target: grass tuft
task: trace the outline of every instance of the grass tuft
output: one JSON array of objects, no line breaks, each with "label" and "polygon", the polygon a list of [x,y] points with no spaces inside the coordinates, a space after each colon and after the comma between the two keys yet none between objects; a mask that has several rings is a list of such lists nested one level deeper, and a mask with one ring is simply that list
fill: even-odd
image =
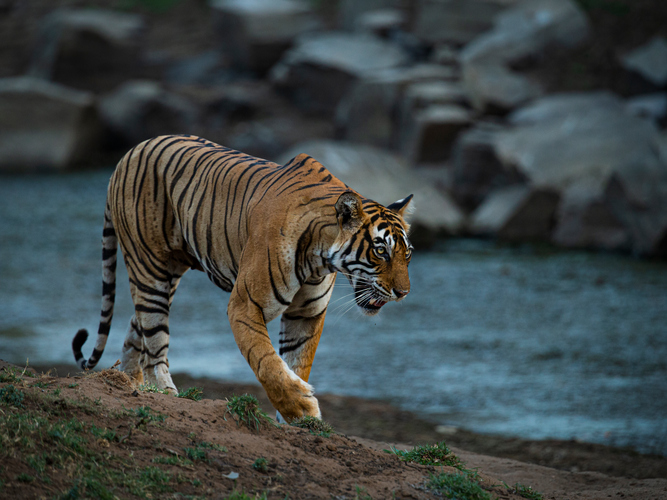
[{"label": "grass tuft", "polygon": [[252,465],[253,469],[257,470],[257,471],[265,473],[268,472],[268,461],[267,459],[263,457],[258,457]]},{"label": "grass tuft", "polygon": [[137,390],[150,393],[169,394],[168,390],[166,389],[161,390],[154,384],[142,384],[137,387]]},{"label": "grass tuft", "polygon": [[255,396],[249,394],[245,394],[240,396],[232,396],[232,398],[227,400],[227,407],[225,411],[225,417],[228,412],[238,418],[237,422],[238,426],[242,422],[250,429],[260,430],[264,425],[273,424],[272,420],[265,412],[260,409],[258,402]]},{"label": "grass tuft", "polygon": [[0,389],[0,402],[12,406],[19,408],[23,408],[23,402],[25,395],[21,390],[16,389],[14,385],[8,385]]},{"label": "grass tuft", "polygon": [[196,387],[191,387],[187,389],[178,393],[177,397],[181,398],[190,399],[194,401],[201,401],[203,393],[203,389]]},{"label": "grass tuft", "polygon": [[517,494],[526,499],[531,500],[543,500],[543,495],[540,493],[533,490],[531,486],[526,486],[522,484],[517,482],[512,487],[503,482],[504,487],[505,486],[509,493]]},{"label": "grass tuft", "polygon": [[471,479],[468,475],[461,473],[442,473],[437,475],[430,475],[426,487],[437,492],[450,499],[467,500],[493,500],[491,494],[483,489],[478,483]]},{"label": "grass tuft", "polygon": [[331,434],[335,432],[332,426],[326,422],[313,416],[304,416],[290,423],[291,426],[307,429],[313,434],[324,437],[330,437]]},{"label": "grass tuft", "polygon": [[412,462],[424,465],[445,466],[454,467],[464,472],[470,472],[465,469],[465,465],[447,446],[444,441],[433,445],[417,446],[410,451],[404,450],[399,450],[394,447],[389,450],[384,450],[385,452],[395,454],[402,460],[406,462]]},{"label": "grass tuft", "polygon": [[148,406],[144,406],[133,409],[129,411],[144,421],[144,423],[157,422],[163,422],[167,417],[167,416],[153,410]]}]

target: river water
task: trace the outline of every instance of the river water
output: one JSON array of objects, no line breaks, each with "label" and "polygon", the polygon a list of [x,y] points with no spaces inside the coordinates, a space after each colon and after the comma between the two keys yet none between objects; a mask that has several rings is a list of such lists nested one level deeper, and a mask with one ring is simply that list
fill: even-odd
[{"label": "river water", "polygon": [[[619,256],[571,252],[554,252],[527,247],[508,248],[473,240],[452,240],[429,252],[416,252],[410,267],[412,292],[401,304],[388,304],[378,316],[369,319],[349,305],[351,288],[339,278],[310,380],[319,391],[384,399],[443,424],[481,432],[532,438],[574,439],[635,448],[640,451],[667,454],[667,266]],[[84,327],[96,332],[101,296],[101,227],[109,170],[56,176],[0,177],[0,358],[17,363],[73,363],[70,341],[77,329]],[[227,296],[200,273],[192,271],[185,276],[176,295],[171,316],[170,370],[239,381],[254,381],[254,376],[236,347],[226,316]],[[109,342],[100,366],[107,367],[117,360],[132,309],[125,270],[119,265],[117,306]],[[276,344],[278,325],[275,321],[269,328]],[[93,346],[90,339],[83,351],[89,356]]]}]

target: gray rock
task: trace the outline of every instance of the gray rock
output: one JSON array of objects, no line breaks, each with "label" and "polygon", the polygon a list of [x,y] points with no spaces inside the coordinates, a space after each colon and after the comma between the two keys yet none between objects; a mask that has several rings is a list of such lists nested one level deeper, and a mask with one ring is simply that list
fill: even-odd
[{"label": "gray rock", "polygon": [[101,129],[95,106],[95,99],[92,93],[70,89],[60,85],[29,77],[0,79],[0,171],[62,170],[86,161],[99,145],[100,131]]},{"label": "gray rock", "polygon": [[565,204],[559,214],[558,226],[554,237],[557,242],[571,246],[598,245],[602,247],[623,249],[628,246],[616,222],[621,224],[629,235],[633,251],[639,254],[655,254],[660,252],[667,211],[664,201],[667,197],[667,168],[659,159],[657,146],[661,135],[652,121],[628,114],[622,100],[607,92],[560,94],[546,97],[510,115],[509,120],[515,127],[500,132],[496,139],[496,152],[503,165],[516,167],[536,187],[556,190],[564,195]]},{"label": "gray rock", "polygon": [[446,42],[462,45],[468,43],[479,35],[491,29],[497,15],[509,5],[516,3],[512,0],[419,0],[417,4],[413,32],[425,42],[431,44]]},{"label": "gray rock", "polygon": [[626,104],[626,108],[629,113],[638,116],[651,119],[660,124],[667,120],[667,92],[658,92],[649,94],[641,95],[628,99]]},{"label": "gray rock", "polygon": [[554,190],[536,188],[528,186],[513,186],[499,189],[491,193],[472,215],[470,230],[473,234],[484,235],[494,235],[504,240],[513,241],[539,240],[544,241],[549,240],[553,226],[555,212],[558,205],[559,195]]},{"label": "gray rock", "polygon": [[452,148],[460,132],[472,125],[472,116],[469,110],[457,105],[448,105],[441,104],[429,106],[414,113],[402,132],[401,151],[408,160],[410,164],[415,165],[420,163],[441,162],[448,160],[451,154]]},{"label": "gray rock", "polygon": [[315,17],[307,3],[295,0],[211,0],[210,4],[223,47],[237,66],[244,69],[262,73],[270,69],[292,45],[295,38],[304,33],[315,29],[318,25]]},{"label": "gray rock", "polygon": [[159,83],[151,81],[132,81],[124,84],[113,92],[105,96],[100,102],[100,113],[107,127],[128,144],[132,145],[152,137],[165,134],[184,134],[191,133],[197,121],[198,109],[187,100],[164,89]]},{"label": "gray rock", "polygon": [[495,138],[504,127],[489,123],[480,123],[473,128],[461,133],[454,147],[452,166],[452,176],[450,190],[456,201],[467,210],[473,210],[482,202],[491,191],[499,188],[526,183],[526,179],[514,169],[505,166],[496,155],[495,146]]},{"label": "gray rock", "polygon": [[374,11],[390,9],[400,9],[403,5],[403,0],[338,0],[338,17],[337,22],[340,29],[347,31],[353,31],[358,28],[359,19],[363,17],[366,13]]},{"label": "gray rock", "polygon": [[278,162],[282,164],[300,153],[306,153],[318,160],[338,178],[363,195],[385,205],[389,204],[410,194],[414,194],[415,212],[410,219],[413,225],[413,233],[421,233],[419,239],[428,239],[428,234],[457,234],[464,226],[464,215],[451,199],[424,180],[404,163],[400,158],[379,149],[368,146],[330,141],[312,141],[299,144],[283,155]]},{"label": "gray rock", "polygon": [[663,37],[654,37],[651,41],[637,48],[621,58],[621,63],[627,70],[636,72],[655,86],[659,87],[663,87],[667,86],[667,40]]},{"label": "gray rock", "polygon": [[563,192],[561,202],[558,208],[556,216],[557,223],[553,236],[553,242],[557,245],[569,248],[591,248],[618,251],[619,250],[626,251],[630,249],[630,234],[609,208],[598,189],[590,189],[584,184],[575,184]]},{"label": "gray rock", "polygon": [[379,10],[374,10],[366,12],[360,15],[355,24],[356,31],[369,33],[381,37],[385,37],[391,32],[403,28],[407,22],[404,12],[398,9],[383,9]]},{"label": "gray rock", "polygon": [[653,144],[659,132],[654,124],[647,120],[627,114],[622,100],[607,92],[556,94],[542,98],[510,115],[509,120],[514,127],[503,131],[498,135],[496,146],[497,155],[505,165],[514,166],[537,186],[547,186],[561,191],[575,183],[586,182],[602,191],[612,172],[624,165],[630,165],[644,161],[654,161],[655,153]]},{"label": "gray rock", "polygon": [[463,86],[474,108],[483,113],[504,114],[531,100],[540,96],[545,92],[539,85],[520,74],[511,71],[501,64],[479,62],[463,65]]},{"label": "gray rock", "polygon": [[408,58],[405,52],[395,45],[369,35],[359,34],[328,33],[303,37],[296,44],[271,71],[271,81],[279,88],[285,91],[295,104],[304,110],[329,115],[333,115],[339,102],[355,82],[383,70],[407,64]]},{"label": "gray rock", "polygon": [[424,82],[440,82],[445,85],[456,78],[456,72],[451,68],[433,64],[421,64],[406,68],[396,68],[380,71],[370,77],[359,80],[341,100],[336,111],[336,125],[342,138],[355,142],[359,142],[383,148],[397,149],[400,115],[400,107],[406,88],[415,83]]},{"label": "gray rock", "polygon": [[464,48],[461,55],[462,63],[467,64],[484,61],[496,64],[513,64],[539,56],[544,50],[556,47],[568,49],[575,47],[587,39],[590,29],[585,13],[573,0],[530,0],[521,2],[497,16],[493,30],[478,37]]},{"label": "gray rock", "polygon": [[139,70],[144,27],[143,19],[139,15],[100,9],[58,9],[43,19],[39,32],[36,47],[28,72],[30,76],[52,80],[75,88],[100,91],[112,89],[124,79],[136,74]]},{"label": "gray rock", "polygon": [[633,164],[626,164],[619,167],[613,172],[604,192],[604,199],[606,204],[617,219],[621,221],[630,233],[633,253],[642,256],[654,256],[663,258],[667,257],[667,164],[657,161],[643,161]]}]

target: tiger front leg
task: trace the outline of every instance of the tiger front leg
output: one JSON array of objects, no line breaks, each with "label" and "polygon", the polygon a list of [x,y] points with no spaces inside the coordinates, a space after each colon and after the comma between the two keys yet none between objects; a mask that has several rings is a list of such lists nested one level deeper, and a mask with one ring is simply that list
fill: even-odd
[{"label": "tiger front leg", "polygon": [[237,280],[237,285],[232,292],[228,308],[228,316],[237,345],[265,390],[271,403],[288,422],[306,416],[321,417],[319,405],[313,394],[313,388],[296,374],[275,351],[267,331],[263,311],[243,285],[239,286],[242,280]]}]

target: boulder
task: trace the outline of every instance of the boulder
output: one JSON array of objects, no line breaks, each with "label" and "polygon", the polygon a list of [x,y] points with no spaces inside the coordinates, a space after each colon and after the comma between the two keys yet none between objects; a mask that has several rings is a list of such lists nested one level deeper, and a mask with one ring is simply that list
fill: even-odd
[{"label": "boulder", "polygon": [[631,114],[645,118],[651,119],[661,125],[667,123],[667,92],[658,92],[654,93],[641,95],[628,99],[626,103],[626,110]]},{"label": "boulder", "polygon": [[652,255],[660,252],[667,213],[667,167],[659,159],[660,132],[653,122],[627,113],[623,100],[607,92],[556,94],[544,98],[508,116],[513,128],[500,131],[495,139],[495,152],[505,167],[513,166],[538,188],[551,189],[563,194],[564,205],[559,213],[558,224],[554,237],[556,242],[570,246],[596,246],[622,250],[628,246],[619,225],[627,231],[633,251],[643,255]]},{"label": "boulder", "polygon": [[353,31],[358,28],[360,19],[362,19],[366,13],[390,9],[392,10],[399,9],[403,6],[403,0],[340,0],[337,2],[337,23],[339,28],[346,31]]},{"label": "boulder", "polygon": [[460,106],[452,104],[438,104],[429,106],[421,110],[415,112],[407,122],[402,132],[401,151],[412,166],[420,163],[441,162],[448,160],[451,154],[452,147],[461,131],[469,127],[472,123],[472,115],[470,111]]},{"label": "boulder", "polygon": [[282,56],[285,51],[291,47],[295,38],[304,33],[315,29],[318,25],[313,13],[306,2],[295,0],[212,0],[210,4],[223,48],[229,55],[236,66],[243,69],[261,73],[268,71]]},{"label": "boulder", "polygon": [[564,190],[556,215],[556,227],[553,234],[553,242],[561,247],[574,248],[592,248],[617,251],[619,250],[626,251],[630,250],[630,235],[628,231],[606,204],[604,198],[598,189],[588,187],[584,184],[576,184]]},{"label": "boulder", "polygon": [[408,56],[401,48],[387,41],[363,34],[326,33],[299,38],[298,42],[271,71],[271,80],[278,88],[283,90],[297,106],[306,111],[332,116],[339,102],[355,82],[380,71],[408,64]]},{"label": "boulder", "polygon": [[503,164],[515,167],[535,185],[541,187],[547,186],[561,191],[573,184],[584,181],[602,191],[612,172],[622,166],[655,160],[654,143],[658,136],[658,129],[651,121],[628,114],[621,99],[607,91],[583,93],[555,94],[542,98],[510,115],[509,122],[514,126],[499,133],[496,142],[496,153]]},{"label": "boulder", "polygon": [[79,89],[103,91],[112,89],[125,79],[135,77],[140,69],[141,46],[145,28],[143,20],[139,15],[101,9],[59,9],[46,16],[42,22],[28,72],[30,76],[52,80]]},{"label": "boulder", "polygon": [[604,198],[605,202],[617,219],[622,222],[630,234],[633,254],[641,256],[667,257],[667,164],[657,161],[644,161],[633,164],[622,165],[613,172],[604,192]]},{"label": "boulder", "polygon": [[463,66],[463,86],[473,107],[482,113],[495,114],[504,114],[531,100],[541,96],[544,92],[541,86],[518,73],[511,71],[506,67],[500,64],[484,62],[475,62]]},{"label": "boulder", "polygon": [[658,36],[653,38],[647,43],[630,52],[621,58],[621,63],[625,69],[636,73],[656,87],[663,88],[667,86],[667,39]]},{"label": "boulder", "polygon": [[355,24],[356,31],[369,33],[384,38],[389,36],[389,34],[403,28],[407,22],[404,12],[398,9],[383,9],[379,10],[374,10],[366,12],[360,15]]},{"label": "boulder", "polygon": [[422,82],[439,82],[446,84],[457,77],[457,73],[451,68],[433,64],[421,64],[406,68],[395,68],[381,71],[354,84],[349,92],[342,98],[336,111],[336,124],[339,137],[355,142],[359,142],[383,148],[397,148],[399,130],[397,126],[399,121],[400,107],[405,90],[412,84]]},{"label": "boulder", "polygon": [[493,191],[471,216],[470,231],[474,234],[489,236],[493,235],[501,239],[511,241],[549,241],[554,224],[554,216],[559,200],[558,193],[552,190],[523,185],[503,188]]},{"label": "boulder", "polygon": [[498,188],[521,184],[525,184],[526,180],[516,169],[503,165],[495,153],[495,139],[498,133],[503,129],[500,125],[482,122],[472,128],[461,133],[454,147],[452,162],[452,172],[450,188],[451,193],[460,206],[470,211],[478,207],[490,192]]},{"label": "boulder", "polygon": [[464,215],[449,197],[436,189],[412,170],[398,157],[373,147],[340,142],[316,140],[298,144],[280,158],[279,163],[283,164],[293,157],[301,153],[309,154],[323,164],[332,174],[363,195],[380,203],[387,205],[410,194],[414,194],[415,212],[410,220],[413,225],[412,235],[421,242],[430,240],[434,234],[457,234],[462,229],[464,222]]},{"label": "boulder", "polygon": [[[570,49],[582,43],[588,36],[590,29],[585,12],[572,0],[531,0],[518,3],[497,16],[492,30],[476,38],[462,50],[461,59],[464,64],[487,62],[497,64],[514,65],[540,56],[545,50],[553,48]],[[467,2],[473,4],[478,2]]]},{"label": "boulder", "polygon": [[198,117],[198,109],[186,99],[166,90],[157,82],[140,80],[127,82],[111,93],[105,96],[100,102],[100,112],[103,120],[107,127],[126,145],[132,145],[155,136],[165,134],[183,134],[192,133]]},{"label": "boulder", "polygon": [[471,41],[481,34],[492,29],[496,16],[515,1],[511,0],[419,0],[417,3],[413,30],[416,35],[425,42],[431,44],[445,42],[463,45]]},{"label": "boulder", "polygon": [[90,156],[99,145],[100,125],[95,106],[95,99],[92,93],[70,89],[60,85],[29,77],[0,78],[0,172],[43,170],[62,170],[90,160]]}]

